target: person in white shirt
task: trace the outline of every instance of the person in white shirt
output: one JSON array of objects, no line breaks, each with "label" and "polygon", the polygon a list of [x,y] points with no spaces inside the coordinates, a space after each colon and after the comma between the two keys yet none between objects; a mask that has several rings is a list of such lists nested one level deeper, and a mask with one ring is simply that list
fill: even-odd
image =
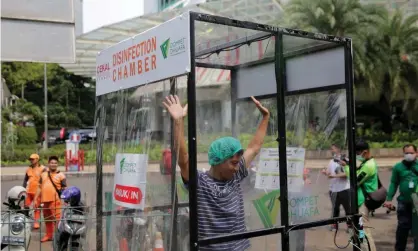
[{"label": "person in white shirt", "polygon": [[[341,154],[340,148],[336,144],[332,144],[331,149],[333,155],[333,159],[329,163],[327,169],[323,170],[323,173],[329,177],[329,193],[332,205],[332,217],[340,217],[340,206],[342,205],[346,214],[350,212],[350,185],[349,180],[347,176],[344,172],[344,166],[340,164],[342,161],[346,161],[345,156]],[[335,230],[337,226],[332,224],[331,230]]]}]

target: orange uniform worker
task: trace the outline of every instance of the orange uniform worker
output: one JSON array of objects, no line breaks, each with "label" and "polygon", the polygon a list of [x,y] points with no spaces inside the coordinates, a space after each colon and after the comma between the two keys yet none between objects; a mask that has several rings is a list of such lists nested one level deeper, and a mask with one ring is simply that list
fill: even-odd
[{"label": "orange uniform worker", "polygon": [[43,213],[45,221],[46,228],[46,232],[45,236],[41,240],[41,242],[51,241],[52,240],[56,224],[60,220],[61,216],[61,203],[60,198],[61,192],[67,187],[65,175],[58,170],[57,171],[58,163],[58,156],[51,156],[48,161],[48,169],[43,172],[39,181],[39,186],[37,194],[38,198],[40,195],[41,202],[43,206]]},{"label": "orange uniform worker", "polygon": [[39,181],[41,174],[46,168],[39,163],[40,158],[38,154],[31,154],[29,160],[31,164],[26,171],[26,174],[23,182],[23,186],[26,190],[27,195],[26,198],[25,205],[28,209],[32,205],[34,209],[34,228],[39,230],[40,209],[39,211],[40,205],[40,198],[34,201],[37,192]]}]

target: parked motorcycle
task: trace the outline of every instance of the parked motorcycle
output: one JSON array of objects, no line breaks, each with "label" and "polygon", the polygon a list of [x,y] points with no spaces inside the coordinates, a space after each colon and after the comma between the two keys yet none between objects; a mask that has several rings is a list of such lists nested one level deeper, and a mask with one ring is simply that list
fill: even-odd
[{"label": "parked motorcycle", "polygon": [[30,243],[31,237],[31,230],[33,222],[33,219],[31,218],[29,209],[25,209],[24,204],[26,196],[26,189],[21,186],[15,186],[8,191],[7,196],[7,202],[3,202],[3,205],[7,206],[7,211],[2,210],[1,219],[1,250],[8,251],[23,251],[28,249]]},{"label": "parked motorcycle", "polygon": [[[57,230],[54,235],[53,246],[53,251],[65,251],[63,250],[79,251],[86,250],[84,247],[84,241],[86,236],[87,224],[88,217],[84,205],[80,201],[80,192],[78,188],[74,187],[70,187],[63,191],[61,197],[65,203],[62,214]],[[74,196],[76,198],[74,201]]]}]

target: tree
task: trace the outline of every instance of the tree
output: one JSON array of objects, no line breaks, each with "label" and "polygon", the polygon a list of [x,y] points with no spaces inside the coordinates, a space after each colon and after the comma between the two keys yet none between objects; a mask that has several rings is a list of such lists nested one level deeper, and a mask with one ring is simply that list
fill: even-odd
[{"label": "tree", "polygon": [[[68,72],[63,68],[56,64],[47,64],[48,108],[48,121],[49,127],[75,127],[90,126],[94,124],[95,98],[94,81],[90,78],[83,77],[74,75]],[[5,79],[8,86],[13,94],[25,98],[18,101],[18,103],[10,108],[5,110],[5,115],[10,114],[12,108],[14,113],[19,112],[27,113],[29,108],[22,105],[34,107],[33,114],[35,124],[37,128],[38,135],[42,135],[44,127],[44,64],[36,63],[8,62],[2,64],[2,74]],[[86,88],[87,84],[94,88]]]},{"label": "tree", "polygon": [[31,102],[22,99],[18,99],[14,104],[8,107],[3,108],[2,112],[2,116],[8,121],[11,121],[15,123],[13,124],[21,124],[25,122],[32,121],[36,123],[39,122],[43,121],[43,114],[40,108]]},{"label": "tree", "polygon": [[351,37],[353,42],[354,64],[355,75],[357,79],[356,83],[365,82],[371,87],[375,87],[380,81],[381,74],[374,74],[378,71],[382,71],[380,65],[381,59],[384,59],[384,51],[374,50],[367,50],[373,44],[368,44],[369,38],[378,36],[379,32],[376,28],[381,25],[387,15],[387,9],[374,5],[367,5],[363,4],[358,0],[291,0],[285,7],[285,14],[284,21],[290,26],[299,29],[315,32],[317,32],[339,36]]},{"label": "tree", "polygon": [[379,104],[377,107],[386,115],[384,126],[384,130],[387,134],[392,132],[392,124],[391,126],[392,115],[391,108],[396,103],[402,103],[404,111],[409,108],[409,112],[406,112],[401,120],[403,124],[409,127],[415,116],[410,116],[410,110],[414,110],[416,115],[418,102],[415,100],[411,102],[410,98],[412,93],[418,94],[418,87],[417,83],[418,71],[418,15],[416,14],[407,16],[400,8],[388,14],[377,29],[380,35],[369,39],[379,43],[379,49],[385,57],[380,59],[383,72],[379,71],[380,76],[376,78],[381,80],[376,84],[375,89],[379,94]]},{"label": "tree", "polygon": [[[418,67],[418,14],[407,16],[399,9],[388,15],[388,16],[378,29],[383,39],[383,46],[386,58],[383,62],[387,70],[383,74],[380,89],[381,95],[391,102],[401,95],[406,100],[408,100],[412,91],[418,92],[418,83],[412,80],[417,77]],[[405,106],[407,106],[409,102],[405,102]]]},{"label": "tree", "polygon": [[[408,99],[411,92],[418,89],[416,84],[418,60],[418,15],[413,15],[406,17],[400,9],[392,13],[383,7],[371,4],[363,4],[358,0],[347,0],[343,1],[333,0],[293,0],[285,7],[285,21],[297,28],[340,36],[352,37],[353,42],[355,81],[356,87],[362,86],[364,91],[378,93],[379,98],[378,103],[375,107],[380,114],[383,125],[383,130],[387,133],[392,133],[391,116],[391,106],[395,98]],[[404,102],[404,108],[409,107],[408,102]]]}]

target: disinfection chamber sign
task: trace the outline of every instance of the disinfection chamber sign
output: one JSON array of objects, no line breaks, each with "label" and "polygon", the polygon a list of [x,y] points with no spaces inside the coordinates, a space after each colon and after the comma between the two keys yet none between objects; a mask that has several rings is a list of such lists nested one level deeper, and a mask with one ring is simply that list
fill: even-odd
[{"label": "disinfection chamber sign", "polygon": [[96,80],[96,95],[99,96],[104,94],[150,83],[169,78],[182,75],[190,72],[190,31],[189,12],[175,18],[142,33],[121,42],[99,53],[97,57]]},{"label": "disinfection chamber sign", "polygon": [[114,183],[113,196],[115,204],[128,208],[141,209],[143,210],[145,206],[146,178],[146,173],[148,162],[148,156],[143,154],[132,154],[118,153],[116,156],[116,160],[114,174]]}]

